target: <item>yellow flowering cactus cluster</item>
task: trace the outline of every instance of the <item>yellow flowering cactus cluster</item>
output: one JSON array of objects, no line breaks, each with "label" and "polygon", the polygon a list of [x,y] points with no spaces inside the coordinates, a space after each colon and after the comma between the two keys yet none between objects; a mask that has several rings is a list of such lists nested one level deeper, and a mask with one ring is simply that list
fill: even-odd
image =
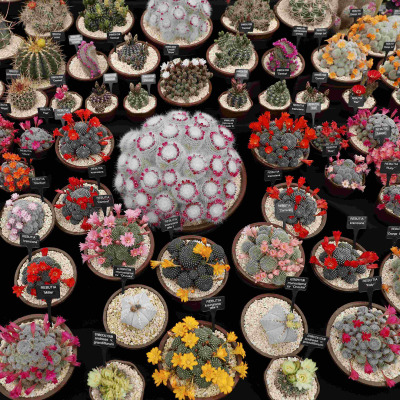
[{"label": "yellow flowering cactus cluster", "polygon": [[368,48],[361,42],[349,41],[345,39],[343,34],[338,33],[327,40],[328,44],[317,53],[317,57],[320,67],[327,70],[331,79],[339,78],[350,79],[354,79],[361,78],[362,72],[372,67],[373,63],[373,59],[367,60]]},{"label": "yellow flowering cactus cluster", "polygon": [[400,73],[399,69],[400,65],[400,50],[396,50],[394,53],[387,57],[387,58],[383,65],[379,68],[379,72],[388,79],[389,79],[394,86],[399,87],[400,79]]},{"label": "yellow flowering cactus cluster", "polygon": [[209,292],[213,288],[215,281],[223,281],[225,272],[229,270],[230,266],[225,263],[226,256],[222,247],[214,243],[208,243],[206,238],[201,238],[201,241],[195,240],[184,240],[177,238],[170,242],[166,249],[171,258],[166,258],[160,261],[151,261],[150,264],[152,268],[160,267],[164,278],[175,281],[179,288],[176,293],[183,303],[189,301],[190,294],[197,290],[204,293]]},{"label": "yellow flowering cactus cluster", "polygon": [[237,342],[237,337],[234,332],[219,335],[208,327],[201,325],[195,318],[188,316],[174,326],[168,333],[169,337],[163,348],[153,348],[147,355],[149,364],[159,365],[152,376],[156,385],[169,385],[178,400],[193,400],[198,396],[197,392],[202,390],[202,398],[209,388],[215,396],[215,388],[221,393],[228,394],[232,392],[236,376],[244,379],[247,374],[248,365],[242,361],[246,354],[241,343]]}]

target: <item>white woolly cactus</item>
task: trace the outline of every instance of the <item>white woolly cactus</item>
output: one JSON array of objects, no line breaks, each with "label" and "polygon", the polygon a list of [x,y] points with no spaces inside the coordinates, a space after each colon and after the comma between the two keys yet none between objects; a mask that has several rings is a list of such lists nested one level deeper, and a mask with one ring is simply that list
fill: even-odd
[{"label": "white woolly cactus", "polygon": [[240,189],[237,177],[241,170],[241,158],[234,148],[234,135],[225,127],[220,125],[209,115],[198,112],[192,116],[184,111],[172,111],[167,114],[154,116],[148,119],[140,129],[127,132],[119,144],[121,151],[117,166],[117,171],[114,184],[128,208],[141,208],[147,215],[151,224],[157,226],[161,220],[179,214],[183,223],[211,222],[216,224],[225,218],[229,202],[235,198]]},{"label": "white woolly cactus", "polygon": [[158,30],[161,36],[162,40],[168,43],[172,43],[177,40],[184,40],[192,43],[205,36],[209,28],[208,20],[211,15],[211,6],[208,0],[150,0],[147,6],[147,10],[145,16],[145,21],[152,27]]}]

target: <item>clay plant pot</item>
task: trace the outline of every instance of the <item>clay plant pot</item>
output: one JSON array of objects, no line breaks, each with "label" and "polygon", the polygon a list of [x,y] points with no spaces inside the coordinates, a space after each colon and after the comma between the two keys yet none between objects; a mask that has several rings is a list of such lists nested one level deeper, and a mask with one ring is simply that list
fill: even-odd
[{"label": "clay plant pot", "polygon": [[[195,397],[195,400],[218,400],[228,396],[222,392],[216,395],[208,397]],[[162,338],[158,347],[163,353],[164,348],[169,337],[168,331]],[[212,328],[212,323],[207,321],[198,320],[200,326]],[[222,332],[226,337],[229,333],[219,325],[215,325],[215,330]],[[235,388],[239,380],[239,373],[236,372],[235,375],[233,389]],[[242,357],[238,355],[235,355],[238,366],[242,361]],[[158,369],[162,369],[162,364],[160,361],[157,365]],[[169,380],[167,386],[171,391],[173,390]],[[232,344],[235,349],[236,343]]]},{"label": "clay plant pot", "polygon": [[[35,396],[31,394],[29,397],[20,397],[17,399],[24,399],[28,398],[31,400],[43,400],[49,398],[56,395],[66,384],[71,377],[73,372],[75,368],[72,364],[69,364],[67,373],[64,378],[61,382],[57,383],[57,386],[52,389],[46,393]],[[18,325],[23,324],[28,324],[36,320],[45,318],[43,314],[32,314],[19,318],[13,322]],[[15,399],[15,397],[11,397],[10,392],[6,390],[4,386],[0,384],[0,393],[4,396],[9,399]],[[62,329],[72,335],[72,331],[64,323],[60,325]],[[77,355],[77,349],[74,347],[72,351],[75,356]],[[53,323],[56,323],[56,318],[52,318]]]},{"label": "clay plant pot", "polygon": [[[78,81],[85,82],[92,82],[97,80],[101,78],[108,70],[109,66],[108,67],[108,62],[105,70],[101,72],[101,74],[97,76],[92,78],[88,77],[82,78],[75,75],[74,74],[71,70],[71,64],[74,59],[78,56],[75,54],[68,60],[66,68],[68,75],[72,78]],[[104,58],[107,62],[107,57],[104,53],[97,51],[96,50],[97,57],[102,58]]]},{"label": "clay plant pot", "polygon": [[127,118],[133,122],[140,122],[152,116],[154,113],[156,109],[157,105],[157,97],[153,95],[150,95],[153,100],[154,98],[155,104],[150,110],[143,112],[137,111],[139,112],[132,112],[126,105],[129,96],[125,96],[123,103],[123,106],[126,112]]},{"label": "clay plant pot", "polygon": [[[56,221],[55,215],[54,208],[50,201],[45,198],[44,199],[44,203],[50,208],[51,212],[51,218],[52,220],[50,225],[46,233],[41,236],[40,237],[40,241],[43,241],[49,236],[53,229],[55,225]],[[23,247],[18,242],[18,244],[12,241],[7,237],[3,234],[2,230],[0,230],[0,235],[3,240],[7,243],[13,246],[19,247]],[[29,194],[24,194],[19,196],[18,200],[20,200],[28,197],[32,197],[40,199],[40,196],[36,194],[28,193]],[[1,210],[0,215],[0,220],[3,220],[5,211],[5,207]]]},{"label": "clay plant pot", "polygon": [[[352,148],[357,152],[363,155],[363,156],[367,156],[369,153],[369,152],[364,150],[364,149],[360,147],[358,143],[356,143],[353,137],[350,137],[349,139],[349,143]],[[354,130],[353,127],[350,127],[349,130],[349,132],[354,134]]]},{"label": "clay plant pot", "polygon": [[[75,97],[78,98],[76,106],[71,110],[72,113],[82,108],[83,101],[83,97],[78,93],[73,91],[67,91]],[[57,105],[56,101],[55,103],[56,98],[54,96],[50,101],[50,107],[52,107],[54,109],[58,108]]]},{"label": "clay plant pot", "polygon": [[[317,230],[316,230],[312,233],[311,233],[305,238],[303,238],[303,240],[311,238],[318,235],[324,228],[326,224],[327,218],[327,214],[323,214],[322,217],[321,223]],[[267,193],[263,196],[261,208],[262,208],[262,213],[265,220],[269,225],[273,224],[270,220],[266,212],[265,208],[266,202],[268,198],[269,197]],[[286,189],[287,187],[286,183],[281,183],[279,184],[274,186],[276,187],[280,190],[281,189]],[[288,230],[288,223],[286,229],[286,230],[294,236],[296,236],[296,234]],[[297,188],[297,184],[292,183],[290,186],[292,188]],[[314,198],[316,201],[322,199],[317,195],[315,195]],[[282,228],[282,226],[278,225],[278,226]]]},{"label": "clay plant pot", "polygon": [[[77,279],[77,272],[76,265],[74,261],[71,256],[62,250],[54,247],[49,247],[48,250],[51,251],[55,251],[60,253],[67,258],[72,266],[73,272],[73,277],[75,280],[75,285],[69,289],[66,295],[56,300],[51,303],[52,307],[62,303],[68,299],[71,295],[75,287]],[[27,299],[20,295],[19,299],[26,304],[32,307],[46,310],[47,306],[46,302],[43,302],[43,304],[37,304],[33,303]],[[28,259],[27,255],[19,264],[15,273],[14,278],[14,285],[18,285],[18,280],[20,273],[21,269]],[[36,254],[41,253],[41,249],[38,249],[32,252],[32,259]]]},{"label": "clay plant pot", "polygon": [[6,90],[6,88],[4,82],[0,81],[0,99],[2,98]]},{"label": "clay plant pot", "polygon": [[[41,151],[35,151],[34,154],[34,159],[39,160],[41,160],[46,157],[47,153],[53,148],[54,144],[54,142],[52,142],[50,147]],[[46,132],[52,136],[53,135],[46,130]],[[18,143],[18,148],[22,148],[21,147]]]},{"label": "clay plant pot", "polygon": [[[330,99],[328,98],[327,97],[325,102],[321,104],[321,111],[318,113],[316,113],[316,118],[320,118],[325,111],[330,108]],[[305,90],[297,93],[295,97],[295,103],[298,103],[307,104],[307,103],[300,101],[300,97],[304,92],[305,94]]]},{"label": "clay plant pot", "polygon": [[[125,291],[126,289],[140,287],[148,290],[154,293],[159,299],[163,305],[165,312],[165,320],[161,330],[158,335],[157,335],[150,341],[140,345],[129,345],[125,343],[120,341],[117,338],[116,342],[118,345],[126,349],[136,350],[151,346],[154,343],[159,340],[165,331],[167,327],[168,321],[168,308],[166,303],[162,296],[157,291],[150,287],[145,285],[137,284],[133,284],[125,287]],[[117,296],[122,292],[122,288],[112,294],[112,295],[108,300],[104,308],[103,315],[103,323],[106,333],[112,333],[107,323],[107,311],[113,299]]]},{"label": "clay plant pot", "polygon": [[[211,19],[209,17],[208,22],[209,26],[209,30],[204,38],[197,42],[192,44],[185,44],[177,43],[181,49],[186,50],[192,50],[203,45],[210,37],[212,33],[213,29],[213,24]],[[155,44],[159,48],[163,48],[167,44],[172,44],[164,42],[163,41],[152,36],[145,26],[144,18],[147,11],[144,11],[141,17],[140,22],[141,30],[148,40]]]},{"label": "clay plant pot", "polygon": [[[15,114],[12,112],[7,114],[7,117],[14,120],[19,121],[25,121],[31,119],[36,116],[38,115],[38,108],[36,107],[31,109],[33,110],[27,110],[23,116],[19,116]],[[47,94],[42,90],[36,90],[42,97],[43,103],[37,106],[41,107],[45,107],[49,104],[49,100]],[[31,111],[28,113],[26,112]]]},{"label": "clay plant pot", "polygon": [[262,91],[258,96],[258,100],[260,105],[260,112],[262,113],[269,112],[273,118],[279,118],[282,113],[288,111],[291,104],[291,98],[287,105],[286,107],[286,105],[281,108],[270,108],[271,106],[265,100],[264,101],[267,90]]},{"label": "clay plant pot", "polygon": [[[391,299],[386,291],[383,287],[382,287],[381,291],[387,303],[388,303],[395,308],[398,313],[400,313],[400,296],[398,303],[396,303]],[[382,281],[384,284],[383,276],[384,272],[384,270],[389,267],[386,267],[385,265],[392,255],[392,253],[389,253],[382,261],[380,265],[379,272],[379,276],[381,276],[382,277]],[[391,290],[390,287],[389,290]]]},{"label": "clay plant pot", "polygon": [[[351,107],[350,107],[348,102],[345,98],[345,94],[350,93],[351,89],[348,89],[344,91],[341,96],[342,102],[343,105],[345,110],[350,113],[354,113],[354,109]],[[360,109],[366,109],[371,110],[375,107],[377,103],[375,98],[373,96],[369,96],[372,97],[373,101],[372,105],[367,107],[360,107]]]},{"label": "clay plant pot", "polygon": [[[270,49],[266,51],[262,57],[261,64],[266,73],[275,79],[275,73],[267,68],[266,65],[266,60],[269,55],[273,50],[274,49]],[[304,72],[305,66],[305,61],[303,57],[299,52],[298,55],[298,60],[299,58],[301,64],[300,68],[295,74],[290,76],[291,77],[284,79],[287,80],[296,78],[299,76]]]},{"label": "clay plant pot", "polygon": [[[376,207],[375,208],[375,213],[378,218],[379,219],[383,222],[387,224],[394,225],[399,225],[400,221],[400,217],[398,216],[397,216],[385,207],[385,208],[381,210]],[[381,199],[383,191],[386,187],[382,187],[379,193],[377,198],[376,205],[383,204],[383,202]]]},{"label": "clay plant pot", "polygon": [[208,91],[206,95],[202,98],[198,100],[193,102],[189,102],[185,103],[176,101],[171,99],[164,95],[161,88],[160,81],[159,81],[157,85],[158,92],[160,97],[167,103],[176,107],[194,107],[199,105],[205,102],[210,97],[212,90],[212,86],[211,81],[208,81]]},{"label": "clay plant pot", "polygon": [[[132,369],[136,371],[136,372],[139,376],[142,382],[143,386],[142,392],[140,396],[136,398],[139,400],[143,400],[144,398],[145,384],[146,383],[144,378],[137,367],[132,363],[130,362],[117,359],[112,359],[114,360],[107,361],[106,366],[107,366],[112,363],[117,363],[124,364],[128,366]],[[93,388],[89,388],[89,396],[91,400],[97,400],[97,396],[96,399],[93,394]],[[104,367],[100,367],[101,370]]]},{"label": "clay plant pot", "polygon": [[[289,354],[280,355],[278,356],[266,353],[254,345],[248,336],[246,331],[244,327],[244,322],[247,311],[251,304],[258,300],[262,299],[266,297],[272,297],[277,298],[286,302],[291,306],[291,300],[281,295],[277,294],[263,294],[256,296],[249,301],[245,306],[242,312],[240,321],[241,327],[242,332],[245,338],[248,345],[256,352],[262,356],[273,359],[280,357],[288,357],[297,355],[304,347],[301,343],[296,350]],[[294,303],[294,309],[300,316],[302,321],[304,333],[305,335],[308,331],[308,325],[305,317],[303,313],[299,307]]]},{"label": "clay plant pot", "polygon": [[[12,36],[15,37],[15,41],[18,38],[19,41],[17,46],[12,46],[13,50],[16,50],[11,54],[7,54],[9,55],[4,54],[3,55],[1,49],[0,52],[0,61],[9,60],[7,59],[12,59],[15,55],[17,51],[19,46],[22,42],[24,39],[22,36],[12,33]],[[6,1],[10,2],[13,0],[8,0]],[[20,0],[15,0],[18,1],[22,1]],[[1,3],[6,3],[4,2],[0,2]],[[6,47],[8,47],[7,45]]]},{"label": "clay plant pot", "polygon": [[[357,189],[347,188],[344,187],[335,183],[330,179],[329,179],[327,175],[327,171],[325,169],[324,176],[324,180],[325,184],[324,185],[330,194],[336,197],[346,198],[347,197],[353,194]],[[362,180],[363,186],[365,183],[365,175],[363,175],[363,182]]]},{"label": "clay plant pot", "polygon": [[[29,25],[28,25],[24,27],[25,33],[29,36],[36,38],[41,37],[46,38],[50,38],[52,33],[48,32],[43,34],[41,34],[37,32]],[[60,32],[66,32],[71,28],[74,23],[74,17],[73,15],[69,10],[67,14],[64,19],[64,23],[66,23],[69,18],[69,21],[66,26],[59,30],[57,31]]]},{"label": "clay plant pot", "polygon": [[[385,87],[386,86],[390,89],[395,89],[395,90],[399,88],[398,86],[394,85],[394,83],[395,81],[389,79],[383,74],[382,73],[380,81],[384,83]],[[379,70],[383,63],[383,60],[380,60],[377,65],[376,70]]]},{"label": "clay plant pot", "polygon": [[[218,98],[218,100],[220,111],[222,115],[223,116],[227,118],[237,118],[239,119],[245,117],[247,113],[248,113],[253,106],[253,102],[249,96],[247,96],[247,98],[246,109],[241,109],[233,110],[229,108],[224,107],[224,106],[221,100],[224,95],[228,94],[228,91],[224,91]],[[248,107],[248,102],[250,105],[250,107]]]},{"label": "clay plant pot", "polygon": [[[262,289],[273,289],[271,290],[282,288],[284,285],[277,286],[277,285],[270,283],[260,282],[256,282],[242,267],[238,261],[238,257],[236,249],[239,240],[242,235],[243,228],[236,235],[233,242],[232,247],[232,259],[237,271],[242,279],[248,283],[252,286]],[[281,228],[276,225],[272,225],[265,222],[261,222],[259,223],[253,223],[248,225],[249,227],[270,226],[276,227],[277,228]],[[305,255],[303,247],[300,244],[299,248],[301,252],[301,258],[305,259]],[[304,264],[303,263],[303,268],[293,276],[299,277],[302,273],[304,268]]]},{"label": "clay plant pot", "polygon": [[[349,308],[365,306],[368,307],[370,303],[358,301],[354,302],[348,303],[337,309],[331,317],[328,322],[326,332],[326,336],[330,337],[333,326],[335,320],[341,313]],[[342,372],[348,376],[350,374],[350,370],[348,368],[349,364],[345,366],[339,360],[333,350],[332,340],[328,340],[327,347],[329,352],[335,364],[339,367]],[[384,377],[382,375],[382,381],[369,381],[361,377],[356,381],[369,386],[378,387],[387,387]],[[378,304],[372,303],[372,307],[381,311],[384,312],[386,311],[384,307]],[[393,379],[396,383],[400,383],[400,374],[397,377]]]},{"label": "clay plant pot", "polygon": [[116,106],[115,106],[109,111],[101,113],[96,113],[92,108],[88,108],[88,103],[89,105],[88,99],[85,100],[85,107],[86,109],[90,109],[91,112],[92,110],[92,115],[96,117],[103,123],[112,121],[114,119],[119,106],[119,101],[118,96],[114,95],[116,94],[111,94],[111,95],[116,101]]}]

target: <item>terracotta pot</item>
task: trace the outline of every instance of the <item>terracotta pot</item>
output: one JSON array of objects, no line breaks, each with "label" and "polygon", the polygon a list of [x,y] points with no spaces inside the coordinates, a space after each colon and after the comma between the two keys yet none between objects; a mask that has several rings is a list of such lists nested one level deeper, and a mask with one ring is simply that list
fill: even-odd
[{"label": "terracotta pot", "polygon": [[[27,28],[25,25],[24,29],[26,34],[29,36],[36,38],[44,37],[49,38],[51,37],[51,33],[50,32],[43,34],[37,33],[30,25],[29,29],[28,27],[29,31],[28,33]],[[70,19],[70,23],[64,28],[63,29],[59,29],[58,32],[65,32],[69,30],[72,26],[74,23],[74,18],[73,14],[69,11],[68,10],[68,15]],[[65,20],[66,16],[64,19]],[[8,1],[10,0],[6,0]]]},{"label": "terracotta pot", "polygon": [[[324,176],[324,180],[325,184],[324,185],[327,189],[330,194],[336,197],[340,197],[345,198],[349,196],[359,189],[346,188],[333,182],[332,180],[328,178],[327,173],[325,169]],[[365,175],[363,175],[363,186],[365,183]]]},{"label": "terracotta pot", "polygon": [[249,96],[247,96],[248,103],[249,101],[250,103],[250,108],[245,110],[237,109],[239,110],[232,110],[228,108],[224,107],[224,106],[221,101],[222,96],[223,96],[229,92],[227,91],[226,91],[222,93],[221,94],[218,98],[219,105],[221,114],[225,117],[228,118],[243,118],[250,110],[253,106],[253,102]]},{"label": "terracotta pot", "polygon": [[[31,113],[23,116],[16,116],[11,113],[9,113],[8,112],[7,117],[13,120],[20,121],[25,121],[31,119],[36,116],[38,115],[38,109],[36,108],[34,108]],[[47,106],[49,103],[48,97],[46,93],[42,90],[35,90],[38,92],[42,94],[45,98],[45,103],[44,105],[40,105],[40,107],[47,107]]]},{"label": "terracotta pot", "polygon": [[[265,289],[278,289],[284,287],[284,285],[277,286],[277,285],[271,283],[259,282],[256,283],[254,279],[243,269],[238,261],[237,253],[236,250],[237,244],[242,234],[243,229],[241,229],[236,235],[233,242],[232,247],[232,259],[237,271],[242,279],[243,279],[252,286],[255,287]],[[272,226],[278,228],[282,228],[272,224],[268,224],[267,222],[261,222],[259,223],[254,223],[247,225],[250,227],[268,226]],[[301,256],[305,261],[305,255],[303,247],[300,244],[299,248],[301,252]],[[303,263],[303,268],[293,276],[299,277],[302,273],[304,268],[304,264]]]},{"label": "terracotta pot", "polygon": [[[102,123],[107,122],[109,122],[113,120],[115,116],[119,106],[119,101],[118,96],[114,95],[116,94],[111,94],[111,95],[116,101],[117,102],[115,107],[111,110],[107,112],[100,113],[96,113],[91,107],[90,110],[94,114],[92,115],[98,118]],[[86,99],[85,102],[85,108],[88,109],[88,99]]]},{"label": "terracotta pot", "polygon": [[[72,60],[78,56],[75,53],[69,60],[66,67],[67,72],[70,77],[78,81],[85,82],[91,82],[95,81],[99,79],[107,72],[109,67],[107,62],[107,66],[105,70],[101,72],[101,74],[95,77],[91,78],[81,78],[74,75],[71,70],[70,67]],[[98,51],[96,51],[96,53],[98,57],[102,57],[107,60],[107,56],[103,53]]]},{"label": "terracotta pot", "polygon": [[[382,75],[380,81],[384,83],[384,85],[388,87],[390,89],[398,89],[398,86],[395,86],[393,82],[396,82],[389,79],[383,74]],[[383,64],[383,60],[380,60],[377,65],[376,70],[380,70],[379,69],[382,65]]]},{"label": "terracotta pot", "polygon": [[[273,48],[268,50],[267,50],[262,57],[261,63],[264,70],[269,75],[274,78],[275,78],[275,73],[267,68],[266,65],[266,59],[273,50]],[[290,76],[291,77],[284,79],[287,80],[296,78],[299,76],[304,72],[305,66],[305,61],[303,57],[299,52],[298,55],[298,60],[299,58],[301,64],[300,68],[295,74]]]},{"label": "terracotta pot", "polygon": [[397,101],[396,94],[397,90],[394,90],[391,95],[389,105],[389,109],[396,109],[400,108],[400,102],[398,99]]},{"label": "terracotta pot", "polygon": [[[134,350],[145,348],[151,345],[160,339],[166,329],[168,322],[168,308],[166,303],[162,296],[158,292],[152,288],[148,286],[139,284],[133,284],[125,287],[125,290],[132,288],[140,287],[148,290],[156,294],[163,305],[165,312],[165,320],[163,326],[158,335],[148,342],[140,345],[128,345],[122,342],[117,339],[116,342],[118,345],[124,348]],[[107,302],[104,309],[103,314],[103,322],[105,329],[106,333],[112,333],[108,326],[107,321],[107,311],[113,299],[117,296],[122,292],[122,288],[112,294],[112,295]]]},{"label": "terracotta pot", "polygon": [[[353,137],[350,137],[349,139],[349,143],[352,148],[357,152],[365,156],[369,154],[369,153],[370,152],[366,151],[360,147],[359,146],[354,140]],[[350,133],[354,133],[352,131],[352,127],[350,127],[349,130]]]},{"label": "terracotta pot", "polygon": [[[375,208],[375,213],[378,218],[382,221],[387,224],[399,225],[400,221],[400,217],[397,216],[385,207],[384,209],[380,210],[376,207]],[[381,201],[381,196],[385,187],[384,185],[379,192],[376,204],[378,205],[383,203],[382,199]]]},{"label": "terracotta pot", "polygon": [[[341,97],[342,99],[342,103],[343,105],[345,110],[350,113],[354,113],[354,109],[353,108],[349,106],[349,104],[344,97],[345,93],[349,93],[351,90],[352,89],[348,89],[343,92]],[[374,97],[373,99],[374,101],[372,106],[368,107],[363,107],[359,109],[366,109],[371,110],[375,107],[377,103]]]},{"label": "terracotta pot", "polygon": [[0,82],[0,98],[2,98],[6,90],[5,84],[1,81]]},{"label": "terracotta pot", "polygon": [[[381,290],[386,302],[388,303],[396,309],[397,313],[400,313],[400,306],[395,304],[389,297],[386,291],[382,288]],[[383,277],[383,272],[385,267],[385,263],[389,260],[392,255],[392,253],[389,253],[382,261],[380,265],[379,272],[379,276]]]},{"label": "terracotta pot", "polygon": [[157,100],[156,96],[152,95],[149,95],[155,100],[155,104],[153,108],[148,111],[144,112],[139,112],[135,113],[131,111],[127,108],[126,104],[128,97],[129,96],[125,96],[123,103],[124,108],[126,112],[127,118],[131,120],[133,122],[139,122],[144,120],[152,116],[154,113],[156,109],[157,105]]},{"label": "terracotta pot", "polygon": [[[82,108],[83,100],[82,96],[78,93],[73,91],[68,91],[68,93],[72,94],[77,97],[79,98],[78,102],[74,109],[73,109],[74,111],[71,110],[72,114],[73,113],[78,110]],[[51,108],[56,109],[57,107],[55,102],[54,107],[53,105],[53,101],[56,100],[54,96],[50,101],[50,107],[53,107]]]},{"label": "terracotta pot", "polygon": [[[262,294],[255,297],[248,302],[245,306],[242,312],[240,321],[241,325],[241,329],[246,341],[250,346],[255,351],[262,356],[269,358],[288,357],[297,355],[304,347],[301,343],[295,351],[291,353],[278,356],[272,355],[265,352],[256,347],[251,341],[248,336],[245,330],[244,325],[244,320],[248,309],[252,303],[260,299],[267,297],[272,297],[277,298],[286,302],[291,306],[291,300],[285,297],[278,294]],[[305,317],[303,313],[298,306],[294,303],[294,310],[300,315],[302,322],[303,326],[304,334],[308,333],[308,325]]]},{"label": "terracotta pot", "polygon": [[279,118],[282,113],[284,112],[288,112],[289,109],[292,102],[290,101],[289,105],[287,107],[283,107],[278,109],[268,108],[267,104],[269,104],[267,102],[263,100],[265,97],[267,90],[265,90],[259,94],[258,97],[259,102],[260,106],[260,110],[262,114],[268,111],[271,115],[271,117],[275,118]]},{"label": "terracotta pot", "polygon": [[[36,160],[40,160],[46,157],[47,153],[53,148],[54,144],[54,142],[52,142],[50,147],[44,150],[40,151],[34,151],[34,156]],[[45,130],[48,134],[52,136],[52,134],[46,130]],[[21,148],[20,144],[18,144],[18,148]]]}]

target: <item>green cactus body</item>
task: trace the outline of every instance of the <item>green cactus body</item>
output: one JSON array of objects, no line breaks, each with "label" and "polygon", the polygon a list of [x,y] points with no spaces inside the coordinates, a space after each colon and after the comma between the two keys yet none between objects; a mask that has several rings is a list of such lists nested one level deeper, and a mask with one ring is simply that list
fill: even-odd
[{"label": "green cactus body", "polygon": [[9,45],[11,40],[11,32],[9,24],[6,21],[0,13],[0,49],[2,49]]},{"label": "green cactus body", "polygon": [[125,43],[117,51],[118,59],[123,62],[131,66],[135,70],[139,71],[143,69],[145,65],[149,52],[147,43],[142,43],[138,41],[137,34],[132,39],[132,35],[130,33],[125,36]]},{"label": "green cactus body", "polygon": [[31,86],[31,80],[24,78],[20,78],[12,81],[12,82],[8,87],[8,98],[10,103],[13,108],[20,110],[29,110],[33,108],[36,102],[37,98],[37,93]]},{"label": "green cactus body", "polygon": [[64,96],[64,98],[60,100],[57,100],[57,106],[58,108],[62,108],[72,110],[76,107],[76,103],[77,103],[75,98],[71,93],[67,92]]},{"label": "green cactus body", "polygon": [[330,12],[328,0],[289,0],[289,11],[292,17],[297,21],[302,24],[306,26],[314,26],[323,21],[325,17],[327,12]]},{"label": "green cactus body", "polygon": [[141,87],[141,84],[134,85],[132,82],[130,85],[130,92],[129,92],[127,100],[130,106],[131,107],[136,110],[139,110],[143,108],[149,104],[149,95],[147,91]]},{"label": "green cactus body", "polygon": [[316,88],[312,87],[309,81],[306,84],[305,92],[304,90],[303,95],[302,102],[305,103],[319,103],[324,104],[328,97],[329,93],[329,89],[328,88],[325,92],[321,92],[316,89]]},{"label": "green cactus body", "polygon": [[249,38],[245,35],[236,34],[236,35],[226,32],[221,31],[215,41],[219,51],[215,53],[215,63],[218,68],[225,68],[231,66],[242,66],[248,64],[254,52],[254,48]]},{"label": "green cactus body", "polygon": [[244,83],[238,82],[234,79],[231,80],[232,86],[232,88],[228,90],[227,99],[227,104],[231,107],[237,109],[239,109],[245,106],[248,101],[248,93],[246,89],[246,84]]},{"label": "green cactus body", "polygon": [[286,105],[290,99],[290,94],[286,84],[286,80],[281,80],[270,86],[266,91],[265,98],[268,103],[275,107],[282,107]]}]

